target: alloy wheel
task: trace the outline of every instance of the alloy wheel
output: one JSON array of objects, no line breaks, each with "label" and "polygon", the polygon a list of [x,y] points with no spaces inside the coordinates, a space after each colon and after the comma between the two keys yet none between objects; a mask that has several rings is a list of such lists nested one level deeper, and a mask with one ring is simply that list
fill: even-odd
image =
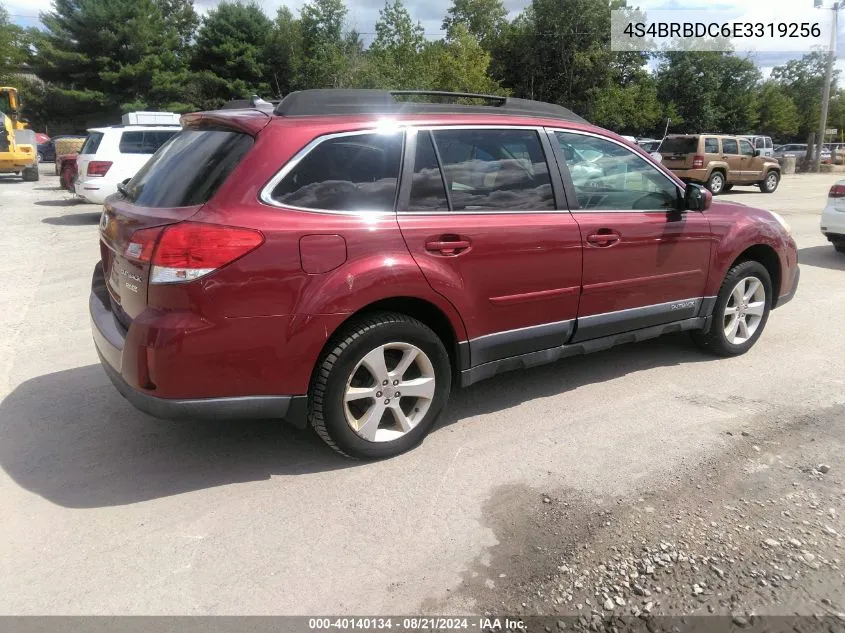
[{"label": "alloy wheel", "polygon": [[766,300],[765,288],[761,280],[756,277],[750,276],[739,281],[730,294],[724,312],[723,324],[725,335],[729,343],[740,346],[753,336],[759,327],[765,314]]},{"label": "alloy wheel", "polygon": [[435,372],[430,358],[419,348],[411,344],[402,342],[390,342],[375,348],[362,358],[351,373],[345,389],[343,406],[346,420],[352,430],[361,437],[372,442],[384,442],[396,440],[410,431],[424,418],[432,403],[435,393]]},{"label": "alloy wheel", "polygon": [[711,192],[714,194],[720,193],[723,188],[724,183],[722,176],[718,174],[714,174],[711,178],[710,185]]},{"label": "alloy wheel", "polygon": [[773,191],[777,185],[778,178],[776,174],[773,172],[767,176],[766,181],[766,186],[769,191]]}]

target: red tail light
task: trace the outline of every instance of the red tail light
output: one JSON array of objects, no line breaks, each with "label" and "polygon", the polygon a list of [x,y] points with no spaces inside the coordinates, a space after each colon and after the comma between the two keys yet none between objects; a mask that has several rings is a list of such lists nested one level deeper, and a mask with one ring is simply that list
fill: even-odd
[{"label": "red tail light", "polygon": [[126,256],[140,261],[152,263],[150,283],[172,283],[196,279],[232,262],[258,247],[265,241],[263,235],[258,230],[190,222],[184,222],[166,227],[139,230],[134,233],[126,250]]},{"label": "red tail light", "polygon": [[87,170],[86,172],[87,176],[94,176],[101,177],[106,175],[112,165],[112,161],[90,161],[87,166]]},{"label": "red tail light", "polygon": [[829,191],[828,198],[841,198],[845,197],[845,185],[841,184],[834,184]]},{"label": "red tail light", "polygon": [[694,154],[692,167],[695,168],[703,168],[704,166],[704,156],[702,155],[695,155]]}]

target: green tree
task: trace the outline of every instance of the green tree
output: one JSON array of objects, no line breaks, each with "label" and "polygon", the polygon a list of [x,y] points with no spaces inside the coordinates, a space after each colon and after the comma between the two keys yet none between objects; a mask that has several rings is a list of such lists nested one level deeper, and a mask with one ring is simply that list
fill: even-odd
[{"label": "green tree", "polygon": [[348,78],[348,43],[344,38],[344,26],[347,10],[343,0],[311,0],[302,7],[300,14],[300,24],[302,36],[303,56],[302,82],[304,87],[315,88],[341,87]]},{"label": "green tree", "polygon": [[762,87],[759,100],[760,106],[760,121],[757,129],[762,133],[785,141],[789,140],[797,134],[800,122],[800,117],[795,103],[780,84],[774,81],[767,81]]},{"label": "green tree", "polygon": [[287,7],[282,6],[278,10],[268,37],[264,57],[267,63],[267,72],[266,81],[271,85],[271,92],[280,97],[292,91],[299,89],[302,84],[303,46],[301,25],[299,21]]},{"label": "green tree", "polygon": [[[788,61],[783,65],[772,68],[771,79],[779,84],[793,101],[799,113],[800,119],[798,133],[800,138],[805,139],[818,131],[818,127],[822,90],[825,75],[827,54],[817,51],[805,55],[800,59]],[[834,69],[832,94],[835,94],[839,71]]]},{"label": "green tree", "polygon": [[6,10],[0,5],[0,81],[8,82],[13,74],[18,72],[20,68],[28,59],[28,50],[29,39],[25,30],[11,22]]},{"label": "green tree", "polygon": [[[264,55],[273,25],[257,4],[225,1],[219,4],[204,17],[194,45],[192,66],[194,70],[205,73],[204,82],[210,92],[205,97],[214,96],[221,102],[232,99],[247,98],[253,94],[270,94],[270,87],[266,81],[267,68]],[[219,81],[212,80],[208,73],[213,74]]]},{"label": "green tree", "polygon": [[427,84],[422,87],[431,89],[488,94],[508,94],[507,90],[502,88],[499,83],[490,77],[488,71],[491,58],[474,35],[462,24],[458,24],[452,30],[451,35],[444,40],[428,43],[423,52],[421,82]]},{"label": "green tree", "polygon": [[372,64],[377,76],[377,82],[380,86],[397,89],[417,87],[420,81],[421,53],[425,44],[423,27],[419,22],[414,23],[401,0],[388,0],[379,12],[379,18],[375,26],[376,36],[369,49]]},{"label": "green tree", "polygon": [[469,33],[475,37],[486,51],[491,52],[496,45],[498,40],[507,24],[507,12],[501,0],[453,0],[442,23],[442,28],[447,32],[447,36],[455,36],[454,30],[457,25],[464,25]]}]

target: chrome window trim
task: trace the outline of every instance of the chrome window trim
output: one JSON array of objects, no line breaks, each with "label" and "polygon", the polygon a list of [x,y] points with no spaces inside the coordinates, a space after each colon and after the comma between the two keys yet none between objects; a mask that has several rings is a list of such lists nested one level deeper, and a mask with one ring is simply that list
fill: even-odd
[{"label": "chrome window trim", "polygon": [[[676,181],[665,174],[661,168],[661,165],[652,159],[650,155],[644,156],[634,151],[626,144],[604,135],[577,129],[550,127],[545,127],[547,132],[555,133],[558,132],[592,137],[616,144],[653,167],[682,193],[685,191],[685,186],[679,185]],[[668,210],[656,209],[588,209],[574,208],[570,207],[570,212],[574,214],[599,213],[658,213],[665,214]],[[679,210],[679,212],[689,212],[689,210]]]},{"label": "chrome window trim", "polygon": [[[406,216],[452,215],[527,214],[553,214],[570,213],[569,209],[518,210],[440,211],[420,211],[332,210],[284,205],[273,199],[271,194],[277,185],[312,151],[323,142],[337,138],[370,134],[384,133],[385,127],[369,127],[365,129],[326,134],[316,137],[296,153],[262,188],[259,194],[259,201],[266,205],[281,209],[305,212],[354,216],[377,217],[402,215]],[[442,130],[477,129],[506,129],[529,130],[536,132],[539,138],[545,131],[545,126],[536,125],[456,124],[452,125],[397,123],[396,132],[403,134],[403,149],[409,135],[421,130],[431,131]],[[552,178],[552,165],[548,163],[550,157],[545,156],[550,179]],[[397,191],[401,184],[402,172],[401,167],[397,182]]]},{"label": "chrome window trim", "polygon": [[[384,127],[377,127],[358,130],[326,134],[316,137],[300,150],[277,172],[260,191],[259,200],[266,205],[283,209],[316,213],[371,217],[394,216],[396,211],[368,210],[332,210],[316,208],[308,208],[282,204],[272,198],[272,192],[279,183],[312,151],[322,143],[332,139],[373,134],[386,134]],[[410,126],[396,126],[395,133],[402,135],[402,145],[404,151],[405,136]],[[399,172],[396,179],[396,187],[398,191],[402,174],[400,161]]]}]

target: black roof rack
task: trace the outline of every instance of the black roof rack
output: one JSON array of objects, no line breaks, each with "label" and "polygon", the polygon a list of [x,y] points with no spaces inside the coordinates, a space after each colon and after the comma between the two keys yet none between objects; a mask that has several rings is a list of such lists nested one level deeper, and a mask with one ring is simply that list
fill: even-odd
[{"label": "black roof rack", "polygon": [[[540,116],[576,122],[587,123],[584,119],[563,106],[537,101],[501,96],[458,92],[402,90],[392,91],[372,89],[313,89],[289,93],[275,108],[274,113],[281,116],[299,116],[414,113],[428,114],[447,113],[455,114],[468,113],[485,114],[496,113],[527,116]],[[488,102],[483,105],[454,103],[455,99],[470,99]],[[400,99],[404,97],[429,97],[439,101],[415,101]]]}]

